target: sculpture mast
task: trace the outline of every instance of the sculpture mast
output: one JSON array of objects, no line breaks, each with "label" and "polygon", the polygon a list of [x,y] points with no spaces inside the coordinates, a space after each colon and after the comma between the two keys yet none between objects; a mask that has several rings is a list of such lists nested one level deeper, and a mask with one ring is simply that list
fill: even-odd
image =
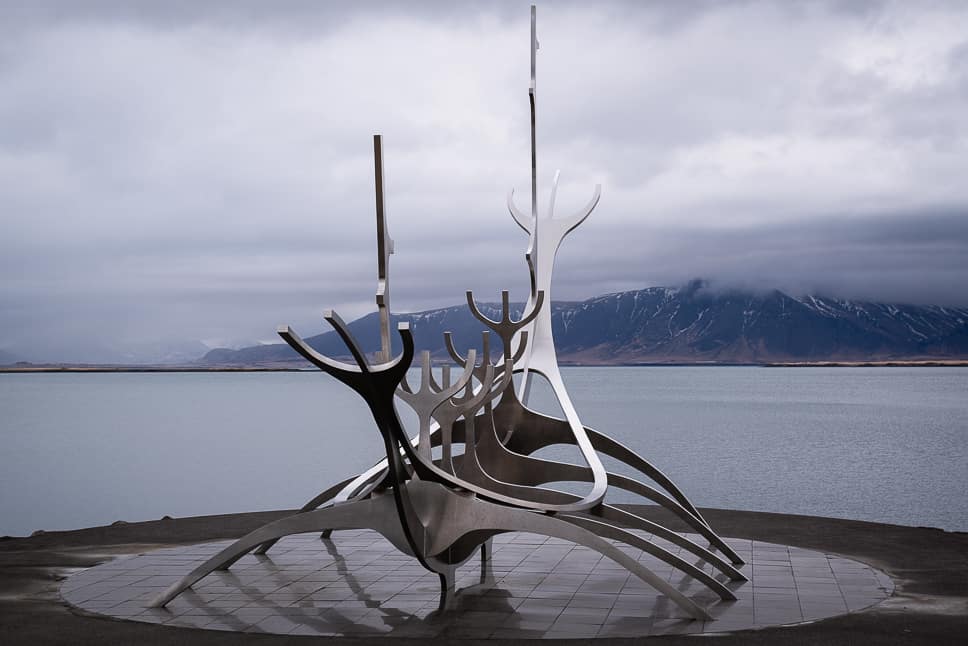
[{"label": "sculpture mast", "polygon": [[529,89],[530,111],[531,141],[531,160],[532,182],[531,190],[532,218],[537,218],[537,182],[536,159],[536,53],[539,46],[536,34],[536,6],[531,4],[531,37],[530,60],[530,84]]},{"label": "sculpture mast", "polygon": [[381,350],[376,354],[375,363],[387,363],[392,358],[391,337],[390,333],[389,256],[394,253],[394,244],[389,235],[386,222],[385,190],[383,169],[382,136],[376,133],[373,137],[374,155],[375,192],[377,235],[378,269],[378,285],[375,299],[379,311]]},{"label": "sculpture mast", "polygon": [[587,218],[598,203],[600,196],[600,185],[596,185],[592,198],[584,208],[568,217],[560,218],[554,217],[555,203],[560,173],[555,172],[546,217],[539,217],[537,207],[535,108],[536,81],[535,72],[538,43],[536,33],[536,7],[531,5],[531,80],[529,88],[529,100],[531,107],[532,183],[532,211],[530,216],[521,213],[513,204],[513,189],[508,198],[508,207],[513,219],[529,236],[527,259],[531,276],[531,293],[528,303],[529,310],[537,305],[538,295],[543,293],[545,302],[527,329],[528,343],[522,356],[515,364],[515,371],[521,373],[518,398],[521,403],[527,404],[534,372],[547,380],[556,397],[581,453],[593,475],[593,487],[580,503],[594,505],[601,502],[607,490],[607,474],[585,431],[568,393],[561,375],[553,340],[551,292],[552,276],[556,254],[564,238]]},{"label": "sculpture mast", "polygon": [[[529,233],[529,246],[526,254],[531,280],[531,291],[528,303],[528,307],[534,307],[538,290],[536,273],[537,261],[537,247],[536,243],[538,222],[537,203],[536,127],[536,54],[539,47],[536,31],[536,5],[531,5],[530,73],[529,97],[530,111],[531,147],[531,229]],[[529,370],[531,359],[534,337],[533,324],[528,328],[532,337],[532,343],[526,347],[524,359],[522,363],[524,367],[520,385],[519,400],[526,404],[529,398],[531,383],[531,374]],[[550,293],[548,293],[548,303],[544,306],[550,309]]]}]

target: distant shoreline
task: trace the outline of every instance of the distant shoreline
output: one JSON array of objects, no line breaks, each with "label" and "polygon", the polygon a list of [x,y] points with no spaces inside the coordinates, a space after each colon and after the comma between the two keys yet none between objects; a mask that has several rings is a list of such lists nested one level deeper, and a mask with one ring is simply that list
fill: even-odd
[{"label": "distant shoreline", "polygon": [[176,367],[134,366],[1,366],[0,373],[184,373],[207,372],[297,372],[305,370],[305,368],[287,367]]},{"label": "distant shoreline", "polygon": [[[939,359],[933,360],[830,361],[778,362],[749,363],[727,362],[673,362],[599,363],[562,363],[561,368],[584,367],[736,367],[799,368],[838,367],[968,367],[968,360],[954,360]],[[308,366],[151,366],[67,365],[32,364],[26,365],[0,366],[0,373],[197,373],[220,372],[300,372],[312,369]]]},{"label": "distant shoreline", "polygon": [[828,361],[806,362],[777,362],[762,364],[766,367],[968,367],[968,360],[940,360],[913,360],[909,361],[901,360],[869,361]]}]

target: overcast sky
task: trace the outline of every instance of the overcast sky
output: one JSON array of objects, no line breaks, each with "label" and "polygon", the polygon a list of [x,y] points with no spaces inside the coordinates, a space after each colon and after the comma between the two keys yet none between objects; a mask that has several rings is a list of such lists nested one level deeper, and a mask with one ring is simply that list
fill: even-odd
[{"label": "overcast sky", "polygon": [[[384,134],[390,232],[397,244],[391,264],[393,310],[410,311],[460,303],[466,288],[491,301],[506,287],[516,299],[526,296],[525,236],[511,221],[503,202],[513,186],[523,209],[529,205],[529,3],[437,3],[203,2],[123,2],[3,3],[0,18],[0,348],[28,359],[113,360],[119,349],[193,340],[216,346],[275,340],[275,325],[288,322],[307,336],[326,329],[319,312],[333,306],[348,320],[372,310],[376,274],[371,134]],[[600,182],[603,196],[595,213],[562,245],[556,270],[555,299],[571,299],[704,277],[722,284],[901,302],[968,305],[968,2],[804,3],[778,2],[541,3],[538,8],[538,95],[539,205],[545,205],[555,168],[563,171],[556,208],[563,216],[583,205]]]}]

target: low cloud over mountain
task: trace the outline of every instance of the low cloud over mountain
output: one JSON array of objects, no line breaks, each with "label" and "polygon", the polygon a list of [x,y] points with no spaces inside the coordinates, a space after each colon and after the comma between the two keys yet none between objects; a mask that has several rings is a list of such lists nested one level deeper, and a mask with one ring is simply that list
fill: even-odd
[{"label": "low cloud over mountain", "polygon": [[[552,304],[554,335],[561,363],[599,364],[693,362],[748,363],[787,361],[923,359],[928,358],[968,358],[968,309],[871,303],[812,296],[794,298],[776,290],[757,293],[738,290],[711,290],[698,280],[682,288],[654,288],[611,294],[579,302],[557,302]],[[452,330],[457,348],[479,347],[482,324],[472,317],[465,305],[396,316],[393,321],[410,321],[418,349],[428,349],[439,359],[447,358],[442,332]],[[202,360],[209,365],[254,365],[287,362],[301,363],[301,359],[284,344],[271,344],[237,350],[213,350]],[[370,314],[349,324],[365,352],[378,350],[378,315]],[[336,357],[348,354],[334,331],[308,337],[307,341],[319,351]],[[482,308],[487,316],[499,318],[496,304]],[[514,305],[515,315],[520,315],[521,304]]]}]

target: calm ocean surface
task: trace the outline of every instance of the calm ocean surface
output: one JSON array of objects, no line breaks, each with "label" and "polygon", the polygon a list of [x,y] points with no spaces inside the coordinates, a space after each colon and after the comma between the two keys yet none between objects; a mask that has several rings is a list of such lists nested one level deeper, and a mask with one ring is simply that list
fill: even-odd
[{"label": "calm ocean surface", "polygon": [[[637,368],[566,368],[563,374],[583,422],[628,444],[671,476],[697,505],[819,515],[968,530],[968,368],[863,368],[641,367]],[[333,482],[370,466],[383,452],[378,434],[369,426],[366,408],[349,390],[323,374],[301,373],[0,374],[0,535],[24,535],[38,529],[70,529],[127,520],[297,507]],[[540,391],[531,403],[549,411],[548,397]]]}]

